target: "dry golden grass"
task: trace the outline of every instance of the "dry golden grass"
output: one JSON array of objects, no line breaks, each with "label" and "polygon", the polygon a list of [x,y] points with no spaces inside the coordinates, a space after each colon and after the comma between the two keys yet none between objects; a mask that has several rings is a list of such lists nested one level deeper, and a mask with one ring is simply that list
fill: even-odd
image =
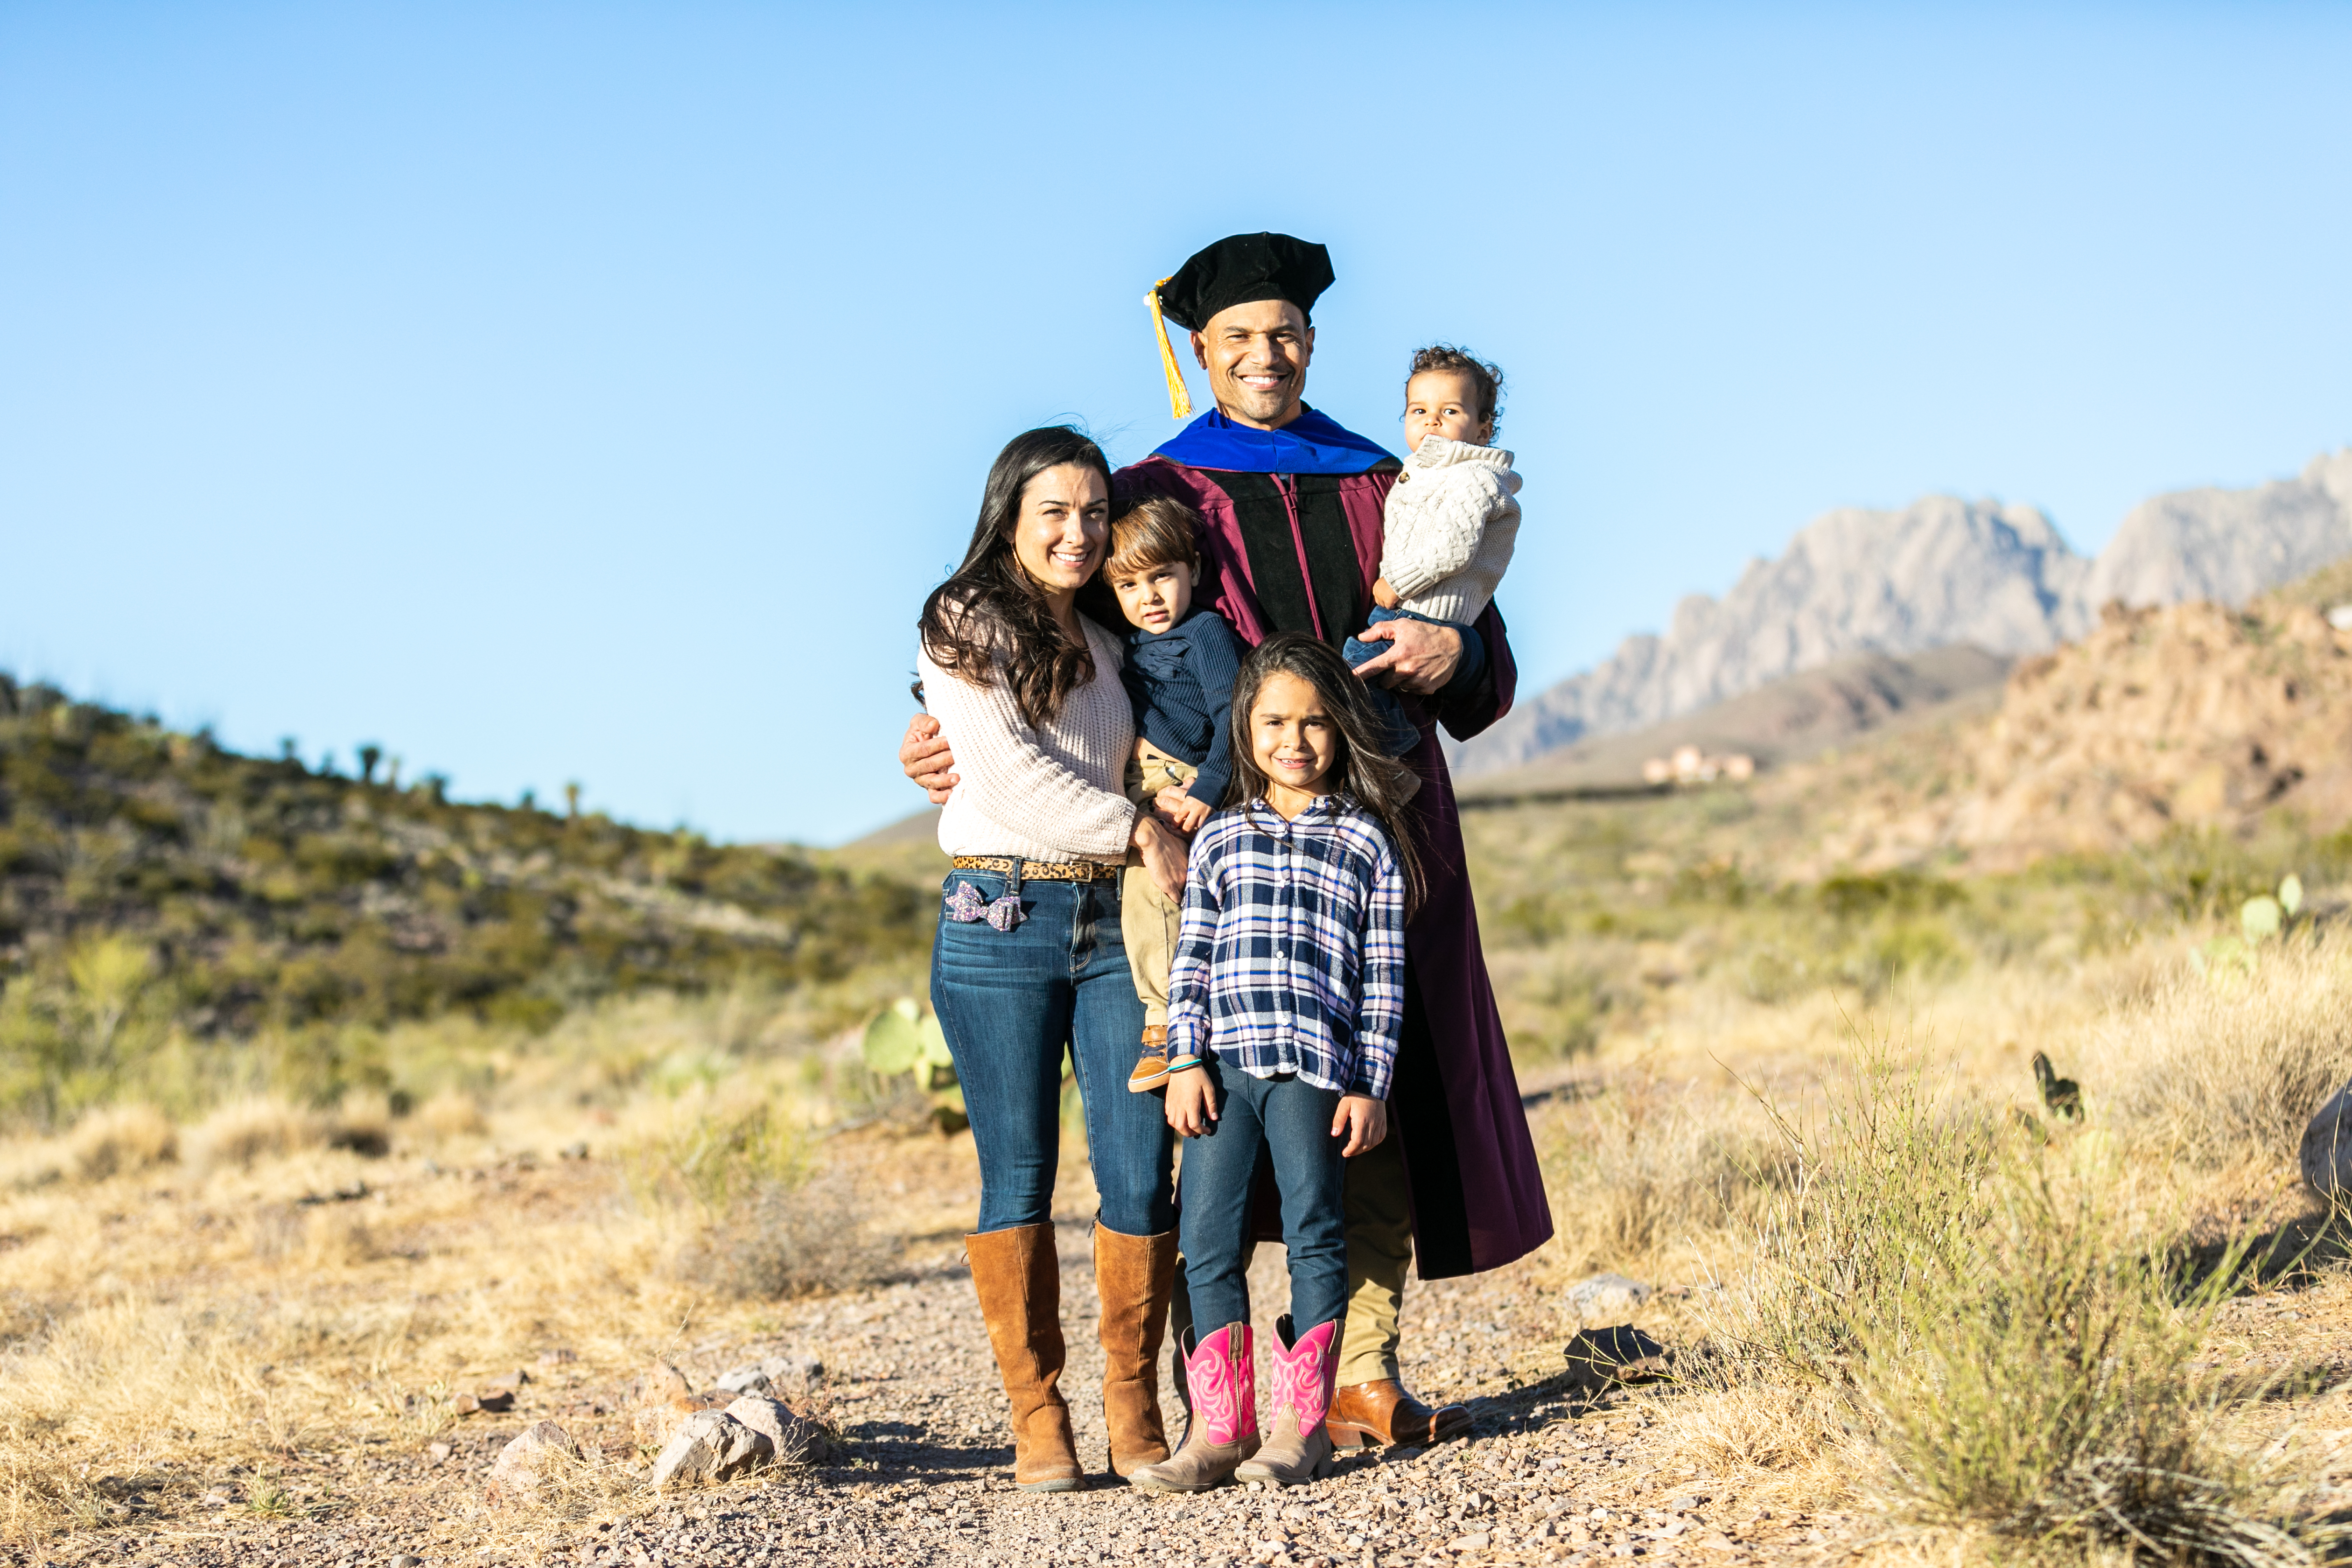
[{"label": "dry golden grass", "polygon": [[2210,963],[2205,973],[2183,964],[2101,1023],[2089,1057],[2112,1079],[2116,1116],[2143,1140],[2210,1169],[2242,1162],[2293,1163],[2303,1130],[2315,1106],[2352,1077],[2352,951],[2332,932],[2315,942],[2306,936],[2254,949],[2252,960]]},{"label": "dry golden grass", "polygon": [[75,1128],[69,1142],[74,1173],[83,1181],[97,1181],[122,1173],[134,1173],[177,1159],[179,1143],[178,1128],[156,1108],[142,1104],[127,1104],[92,1110]]},{"label": "dry golden grass", "polygon": [[[2294,1140],[2310,1110],[2352,1070],[2352,942],[2332,933],[2256,949],[2250,964],[2196,963],[2197,931],[2184,931],[2070,963],[1984,966],[1871,996],[1830,989],[1765,1003],[1718,978],[1654,993],[1633,1026],[1612,1034],[1537,1121],[1560,1237],[1550,1252],[1558,1283],[1606,1268],[1667,1287],[1639,1321],[1684,1352],[1681,1386],[1654,1397],[1660,1462],[1699,1468],[1762,1508],[1854,1511],[1869,1552],[1881,1558],[2119,1560],[2126,1534],[2083,1519],[2130,1477],[2176,1469],[2203,1479],[2117,1505],[2163,1541],[2197,1539],[2190,1554],[2243,1563],[2303,1563],[2325,1538],[2273,1529],[2339,1507],[2347,1438],[2343,1396],[2315,1397],[2305,1369],[2352,1348],[2352,1285],[2330,1251],[2305,1255],[2308,1298],[2287,1337],[2311,1342],[2305,1356],[2235,1347],[2231,1324],[2269,1297],[2229,1293],[2254,1275],[2209,1275],[2216,1292],[2184,1301],[2145,1261],[2217,1237],[2310,1242],[2318,1208],[2294,1180]],[[2066,1124],[2039,1104],[2028,1058],[2039,1048],[2085,1086],[2087,1121]],[[1822,1171],[1844,1158],[1864,1177],[1834,1225],[1822,1226]],[[2037,1315],[1987,1282],[2025,1282],[2075,1305]],[[2031,1225],[1985,1194],[2033,1192],[2028,1172],[2050,1196]],[[2089,1325],[2107,1338],[2102,1359],[2067,1333],[2018,1328],[2036,1321]],[[2141,1383],[2126,1398],[2099,1369],[2120,1353]],[[1856,1089],[1857,1058],[1879,1061],[1875,1089]],[[2097,1418],[2060,1421],[2089,1398]]]},{"label": "dry golden grass", "polygon": [[[569,1382],[608,1388],[682,1342],[755,1333],[774,1297],[874,1277],[903,1240],[951,1235],[971,1216],[969,1152],[925,1135],[826,1133],[892,1112],[891,1097],[782,1009],[727,996],[697,1003],[642,999],[567,1019],[541,1039],[459,1022],[394,1031],[385,1047],[436,1089],[411,1113],[362,1091],[327,1111],[247,1099],[183,1129],[135,1106],[92,1116],[64,1137],[0,1145],[0,1530],[16,1538],[124,1523],[139,1493],[184,1512],[215,1486],[249,1511],[441,1508],[467,1548],[645,1505],[623,1447],[589,1446],[537,1504],[488,1513],[368,1465],[450,1434],[449,1394],[562,1348]],[[2297,1107],[2344,1074],[2352,953],[2340,939],[2259,949],[2251,966],[2194,966],[2201,929],[1914,973],[1877,986],[1751,985],[1703,920],[1675,937],[1610,939],[1617,992],[1599,1012],[1563,976],[1590,964],[1562,940],[1507,951],[1496,964],[1519,1016],[1581,1019],[1592,1049],[1529,1067],[1553,1091],[1534,1115],[1559,1236],[1535,1267],[1554,1286],[1607,1268],[1665,1287],[1636,1320],[1681,1352],[1680,1381],[1643,1396],[1643,1440],[1659,1463],[1765,1509],[1853,1517],[1859,1543],[1891,1564],[2018,1554],[1973,1503],[1927,1506],[1916,1479],[1951,1442],[1885,1420],[1899,1387],[1839,1373],[1923,1313],[1998,1318],[2000,1301],[1932,1292],[1857,1314],[1851,1291],[1789,1310],[1791,1258],[1900,1275],[1920,1238],[1894,1237],[1874,1253],[1853,1229],[1808,1255],[1790,1237],[1853,1115],[1857,1039],[1912,1073],[1916,1125],[1880,1152],[1885,1186],[1917,1161],[1984,1174],[2027,1155],[2067,1191],[2105,1194],[2111,1260],[2311,1217],[2291,1184]],[[2265,1289],[2218,1300],[2204,1319],[2148,1319],[2147,1342],[2178,1360],[2200,1458],[2278,1514],[2315,1511],[2346,1472],[2352,1412],[2297,1370],[2352,1356],[2352,1279],[2315,1259],[2289,1320]],[[2088,1121],[2061,1126],[2039,1105],[2027,1061],[2039,1049],[2085,1085]],[[2084,1538],[2026,1554],[2102,1562],[2112,1548]],[[2045,1149],[2013,1130],[2012,1110],[2033,1113],[2053,1140]],[[1925,1357],[1913,1370],[1948,1391],[1954,1365]],[[1987,1353],[2052,1348],[1997,1335]]]},{"label": "dry golden grass", "polygon": [[[450,1510],[419,1479],[368,1479],[373,1458],[413,1455],[457,1421],[448,1395],[564,1350],[566,1383],[609,1387],[688,1338],[754,1334],[765,1304],[708,1266],[713,1235],[744,1224],[744,1201],[794,1227],[819,1268],[851,1259],[868,1276],[894,1252],[888,1235],[871,1235],[858,1187],[836,1174],[808,1194],[826,1212],[809,1217],[793,1205],[801,1174],[877,1157],[915,1171],[891,1146],[911,1135],[919,1153],[938,1140],[877,1128],[878,1146],[835,1139],[814,1159],[807,1139],[845,1114],[805,1052],[730,1057],[723,1005],[638,1003],[578,1026],[657,1059],[684,1051],[699,1063],[610,1106],[550,1088],[565,1080],[516,1057],[501,1083],[436,1115],[394,1116],[383,1098],[354,1097],[329,1114],[259,1099],[231,1103],[184,1132],[142,1107],[94,1114],[64,1139],[16,1142],[0,1163],[0,1539],[20,1539],[204,1510],[198,1497],[217,1487],[255,1514],[443,1506],[456,1542],[515,1538],[587,1511],[642,1507],[633,1452],[592,1451],[538,1505]],[[749,1107],[773,1131],[760,1152],[730,1141]]]}]

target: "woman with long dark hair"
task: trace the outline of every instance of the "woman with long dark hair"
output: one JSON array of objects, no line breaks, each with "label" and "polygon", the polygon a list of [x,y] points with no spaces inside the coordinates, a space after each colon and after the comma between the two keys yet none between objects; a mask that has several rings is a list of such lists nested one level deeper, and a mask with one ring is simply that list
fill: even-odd
[{"label": "woman with long dark hair", "polygon": [[1016,437],[994,461],[965,561],[927,600],[920,621],[920,693],[955,750],[961,778],[940,816],[940,845],[952,858],[934,951],[930,993],[962,1086],[982,1175],[979,1222],[965,1240],[981,1307],[1012,1408],[1017,1485],[1034,1491],[1078,1490],[1085,1483],[1058,1380],[1065,1363],[1051,1207],[1057,1165],[1060,1078],[1066,1042],[1085,1109],[1089,1154],[1099,1199],[1094,1240],[1111,1468],[1121,1476],[1168,1458],[1155,1371],[1176,1255],[1170,1133],[1158,1100],[1125,1089],[1143,1018],[1121,938],[1119,878],[1131,847],[1171,898],[1181,895],[1184,842],[1126,798],[1121,784],[1133,738],[1132,709],[1118,676],[1121,639],[1077,614],[1076,594],[1102,563],[1108,534],[1109,467],[1097,445],[1075,429],[1047,426]]}]

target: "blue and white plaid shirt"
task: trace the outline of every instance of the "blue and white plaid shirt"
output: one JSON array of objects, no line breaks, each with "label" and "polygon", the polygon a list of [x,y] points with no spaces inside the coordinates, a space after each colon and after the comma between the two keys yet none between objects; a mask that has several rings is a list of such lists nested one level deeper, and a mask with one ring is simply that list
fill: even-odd
[{"label": "blue and white plaid shirt", "polygon": [[1404,876],[1381,823],[1345,795],[1322,796],[1290,822],[1262,802],[1218,813],[1201,829],[1191,849],[1181,929],[1169,982],[1169,1038],[1171,1056],[1209,1054],[1257,1078],[1292,1072],[1317,1088],[1386,1100],[1393,1071],[1404,1003]]}]

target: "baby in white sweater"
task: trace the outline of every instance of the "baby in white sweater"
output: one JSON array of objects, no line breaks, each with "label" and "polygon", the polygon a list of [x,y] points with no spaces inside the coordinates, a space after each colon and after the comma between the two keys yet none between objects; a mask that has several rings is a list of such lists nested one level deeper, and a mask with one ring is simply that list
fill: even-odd
[{"label": "baby in white sweater", "polygon": [[[1385,503],[1381,577],[1374,584],[1370,623],[1410,618],[1468,627],[1486,610],[1511,558],[1520,519],[1512,452],[1492,447],[1502,378],[1500,370],[1449,345],[1432,345],[1414,353],[1406,389],[1405,436],[1411,454]],[[1418,743],[1419,736],[1392,694],[1374,686],[1371,696],[1390,721],[1393,750],[1400,754]],[[1390,645],[1350,637],[1344,653],[1352,667],[1378,658]]]}]

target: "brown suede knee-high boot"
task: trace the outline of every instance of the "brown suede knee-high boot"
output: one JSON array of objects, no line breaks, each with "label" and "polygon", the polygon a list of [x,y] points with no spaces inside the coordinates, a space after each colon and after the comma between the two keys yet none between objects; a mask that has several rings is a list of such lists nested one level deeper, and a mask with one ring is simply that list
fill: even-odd
[{"label": "brown suede knee-high boot", "polygon": [[1085,1478],[1076,1459],[1066,1405],[1056,1385],[1065,1363],[1066,1347],[1058,1316],[1058,1271],[1052,1225],[1039,1224],[966,1236],[966,1250],[991,1342],[1011,1405],[1011,1424],[1016,1443],[1015,1481],[1024,1490],[1066,1491],[1082,1489]]},{"label": "brown suede knee-high boot", "polygon": [[1111,1230],[1097,1223],[1094,1229],[1096,1278],[1101,1310],[1099,1334],[1105,1355],[1103,1394],[1112,1471],[1124,1478],[1143,1466],[1163,1462],[1170,1455],[1159,1402],[1157,1355],[1161,1342],[1177,1257],[1176,1232],[1138,1237]]}]

